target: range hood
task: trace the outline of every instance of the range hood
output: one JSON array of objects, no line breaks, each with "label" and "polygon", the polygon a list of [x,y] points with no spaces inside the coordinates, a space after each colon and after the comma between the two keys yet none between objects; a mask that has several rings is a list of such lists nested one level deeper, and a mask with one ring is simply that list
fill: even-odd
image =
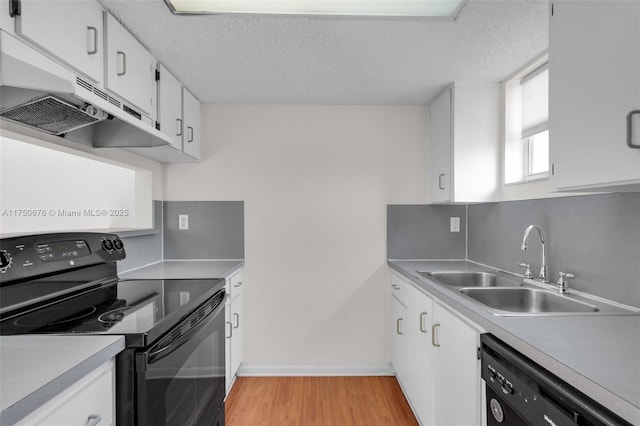
[{"label": "range hood", "polygon": [[64,135],[82,127],[92,126],[92,144],[96,147],[113,147],[130,148],[162,146],[170,144],[169,138],[153,127],[151,119],[136,111],[136,109],[83,76],[78,75],[64,66],[18,39],[0,29],[0,117],[54,135]]}]

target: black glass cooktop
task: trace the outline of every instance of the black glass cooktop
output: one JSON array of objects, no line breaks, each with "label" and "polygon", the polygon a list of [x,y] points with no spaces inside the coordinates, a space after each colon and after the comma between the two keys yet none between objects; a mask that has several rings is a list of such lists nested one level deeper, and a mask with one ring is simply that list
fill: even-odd
[{"label": "black glass cooktop", "polygon": [[[224,280],[212,279],[191,279],[187,280],[124,280],[88,286],[74,293],[65,295],[53,303],[5,312],[0,323],[0,335],[53,333],[58,334],[76,333],[125,335],[127,339],[127,346],[146,346],[219,291],[224,291]],[[61,283],[39,280],[34,286],[54,291],[59,287],[70,287]],[[4,295],[17,301],[20,297],[11,293],[12,288],[4,288]],[[23,286],[15,287],[15,291],[24,291]]]}]

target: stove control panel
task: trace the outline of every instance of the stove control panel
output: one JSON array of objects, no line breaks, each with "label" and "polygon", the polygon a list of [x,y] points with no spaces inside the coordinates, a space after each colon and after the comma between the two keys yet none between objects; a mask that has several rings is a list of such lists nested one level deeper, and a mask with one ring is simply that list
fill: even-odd
[{"label": "stove control panel", "polygon": [[70,241],[63,241],[47,243],[40,243],[35,245],[35,249],[38,255],[38,258],[43,262],[51,262],[76,258],[90,255],[91,253],[85,240],[74,240]]},{"label": "stove control panel", "polygon": [[111,263],[125,258],[124,242],[115,234],[93,233],[60,233],[18,237],[0,240],[0,281],[2,285],[15,280],[35,277],[40,275],[63,271],[80,267],[103,263]]}]

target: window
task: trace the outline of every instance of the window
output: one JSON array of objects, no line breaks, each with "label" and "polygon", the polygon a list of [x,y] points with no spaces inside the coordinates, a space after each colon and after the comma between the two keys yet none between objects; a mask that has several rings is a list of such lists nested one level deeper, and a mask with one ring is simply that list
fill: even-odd
[{"label": "window", "polygon": [[547,58],[543,57],[522,70],[513,77],[505,82],[505,184],[524,182],[548,177],[549,167],[549,135],[548,126],[549,104],[549,76]]}]

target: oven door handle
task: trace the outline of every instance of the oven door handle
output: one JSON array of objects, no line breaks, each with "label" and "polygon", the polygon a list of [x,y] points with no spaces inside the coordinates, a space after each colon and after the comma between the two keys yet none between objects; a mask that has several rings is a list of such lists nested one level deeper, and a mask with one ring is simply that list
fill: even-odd
[{"label": "oven door handle", "polygon": [[[164,358],[190,340],[191,337],[199,331],[214,318],[223,312],[228,296],[225,292],[224,297],[210,314],[200,320],[196,326],[192,328],[173,342],[168,345],[155,350],[152,347],[147,354],[147,363],[150,365]],[[185,321],[177,325],[176,328],[182,327],[182,324],[190,322],[188,316]]]}]

